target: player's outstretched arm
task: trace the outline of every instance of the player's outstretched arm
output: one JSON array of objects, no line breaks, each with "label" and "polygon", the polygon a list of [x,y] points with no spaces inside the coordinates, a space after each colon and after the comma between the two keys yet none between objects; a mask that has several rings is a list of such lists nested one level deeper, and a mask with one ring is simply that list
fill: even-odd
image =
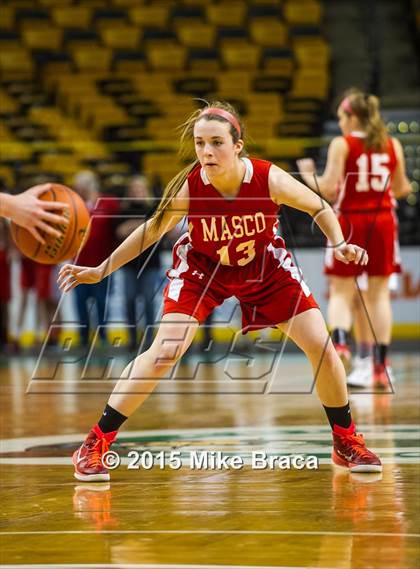
[{"label": "player's outstretched arm", "polygon": [[316,172],[315,162],[309,158],[301,159],[297,161],[299,172],[306,184],[312,189],[321,195],[322,197],[330,202],[334,202],[337,197],[337,187],[342,181],[345,168],[345,162],[348,151],[347,143],[343,137],[336,137],[331,142],[328,149],[327,161],[324,173],[318,176]]},{"label": "player's outstretched arm", "polygon": [[68,224],[68,219],[59,214],[64,208],[69,209],[66,203],[41,200],[40,196],[51,189],[51,184],[48,183],[35,186],[22,193],[15,195],[0,193],[0,216],[11,219],[14,223],[25,228],[41,243],[45,242],[39,231],[43,231],[48,234],[59,237],[61,233],[50,224]]},{"label": "player's outstretched arm", "polygon": [[189,198],[187,181],[168,207],[163,216],[161,223],[156,227],[152,224],[152,220],[149,220],[137,228],[127,237],[103,263],[96,267],[85,267],[68,264],[64,265],[60,270],[57,281],[61,290],[67,292],[79,284],[95,284],[139,255],[155,243],[168,232],[176,226],[178,222],[188,214]]},{"label": "player's outstretched arm", "polygon": [[334,249],[334,253],[337,259],[347,264],[352,261],[357,264],[366,265],[368,261],[368,256],[366,251],[356,245],[346,243],[339,223],[335,214],[330,206],[322,197],[299,182],[283,170],[272,164],[269,174],[269,187],[271,197],[275,203],[279,205],[284,204],[307,213],[312,216],[314,220],[328,239],[329,243]]}]

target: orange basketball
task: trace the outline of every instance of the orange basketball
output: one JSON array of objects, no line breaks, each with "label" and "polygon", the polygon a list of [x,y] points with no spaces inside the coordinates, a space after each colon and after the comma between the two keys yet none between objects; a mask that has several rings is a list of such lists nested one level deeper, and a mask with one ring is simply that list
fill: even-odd
[{"label": "orange basketball", "polygon": [[40,200],[63,202],[69,204],[69,209],[55,212],[69,219],[69,224],[51,224],[62,233],[59,238],[41,231],[45,244],[40,244],[28,230],[13,223],[11,225],[12,237],[19,250],[26,256],[37,262],[45,264],[55,264],[73,257],[77,254],[87,236],[90,216],[85,203],[77,193],[64,185],[52,183],[50,189],[39,196]]}]

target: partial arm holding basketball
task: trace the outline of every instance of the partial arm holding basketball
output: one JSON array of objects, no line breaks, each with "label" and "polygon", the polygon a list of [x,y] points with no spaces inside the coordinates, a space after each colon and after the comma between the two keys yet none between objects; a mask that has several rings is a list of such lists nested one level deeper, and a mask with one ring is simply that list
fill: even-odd
[{"label": "partial arm holding basketball", "polygon": [[20,194],[12,195],[0,193],[0,216],[9,218],[16,224],[25,228],[41,243],[45,242],[39,231],[43,231],[46,233],[59,237],[61,233],[51,225],[51,223],[62,224],[68,224],[68,219],[58,214],[50,212],[53,210],[58,211],[69,206],[65,203],[40,200],[39,198],[42,194],[50,190],[51,184],[41,184],[33,187]]},{"label": "partial arm holding basketball", "polygon": [[316,173],[315,164],[312,159],[303,159],[296,161],[301,175],[306,184],[312,189],[318,193],[325,199],[331,202],[335,202],[337,195],[337,185],[342,182],[345,168],[345,161],[348,151],[347,143],[343,137],[336,137],[331,142],[329,146],[326,167],[324,173],[319,176]]},{"label": "partial arm holding basketball", "polygon": [[164,235],[176,226],[179,221],[188,214],[188,207],[189,203],[188,192],[188,186],[186,182],[179,193],[172,201],[165,212],[162,220],[158,228],[152,227],[152,220],[150,220],[135,229],[115,250],[106,260],[97,267],[82,267],[74,265],[66,265],[62,267],[59,273],[58,280],[59,287],[66,292],[70,290],[79,284],[93,284],[98,282],[118,269],[139,255],[155,243]]},{"label": "partial arm holding basketball", "polygon": [[334,253],[337,259],[345,263],[353,262],[357,264],[365,265],[368,261],[368,257],[365,250],[355,245],[347,244],[336,216],[328,203],[320,196],[296,180],[283,170],[272,164],[269,174],[269,187],[271,197],[275,203],[279,205],[284,204],[307,213],[311,215],[334,249]]}]

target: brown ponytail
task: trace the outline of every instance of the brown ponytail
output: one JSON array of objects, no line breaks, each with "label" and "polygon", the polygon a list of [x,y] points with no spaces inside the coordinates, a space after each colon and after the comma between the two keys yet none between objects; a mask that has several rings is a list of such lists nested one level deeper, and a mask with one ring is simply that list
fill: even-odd
[{"label": "brown ponytail", "polygon": [[[193,134],[194,126],[198,119],[211,120],[218,120],[229,124],[229,121],[218,115],[214,115],[210,113],[200,116],[203,110],[210,108],[217,108],[227,111],[235,117],[239,123],[241,128],[241,133],[238,133],[234,127],[230,124],[230,130],[234,143],[244,136],[244,129],[237,112],[229,103],[225,102],[215,101],[216,102],[206,103],[205,109],[198,109],[192,113],[184,123],[180,125],[179,129],[181,133],[180,138],[180,147],[179,154],[182,159],[191,159],[194,154],[193,141]],[[192,171],[200,162],[196,159],[182,170],[166,185],[159,205],[151,219],[151,229],[155,229],[159,227],[162,221],[164,215],[173,200],[179,192]],[[245,150],[240,155],[246,155]]]},{"label": "brown ponytail", "polygon": [[367,149],[382,150],[386,147],[387,139],[387,133],[386,126],[380,114],[380,106],[379,99],[375,95],[364,93],[357,89],[351,89],[345,93],[340,105],[343,110],[349,115],[354,114],[357,118],[361,126],[366,133],[366,145]]}]

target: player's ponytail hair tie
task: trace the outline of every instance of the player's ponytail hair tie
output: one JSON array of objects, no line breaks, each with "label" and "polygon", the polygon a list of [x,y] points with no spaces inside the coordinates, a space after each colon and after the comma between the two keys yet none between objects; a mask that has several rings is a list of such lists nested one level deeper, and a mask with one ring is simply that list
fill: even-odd
[{"label": "player's ponytail hair tie", "polygon": [[241,130],[240,123],[234,115],[228,111],[217,107],[208,107],[203,110],[200,114],[198,118],[199,119],[204,116],[209,115],[213,115],[220,116],[231,124],[237,132],[239,137],[241,136]]},{"label": "player's ponytail hair tie", "polygon": [[341,105],[340,105],[343,110],[350,115],[354,112],[352,107],[351,102],[349,97],[345,97],[341,103]]}]

